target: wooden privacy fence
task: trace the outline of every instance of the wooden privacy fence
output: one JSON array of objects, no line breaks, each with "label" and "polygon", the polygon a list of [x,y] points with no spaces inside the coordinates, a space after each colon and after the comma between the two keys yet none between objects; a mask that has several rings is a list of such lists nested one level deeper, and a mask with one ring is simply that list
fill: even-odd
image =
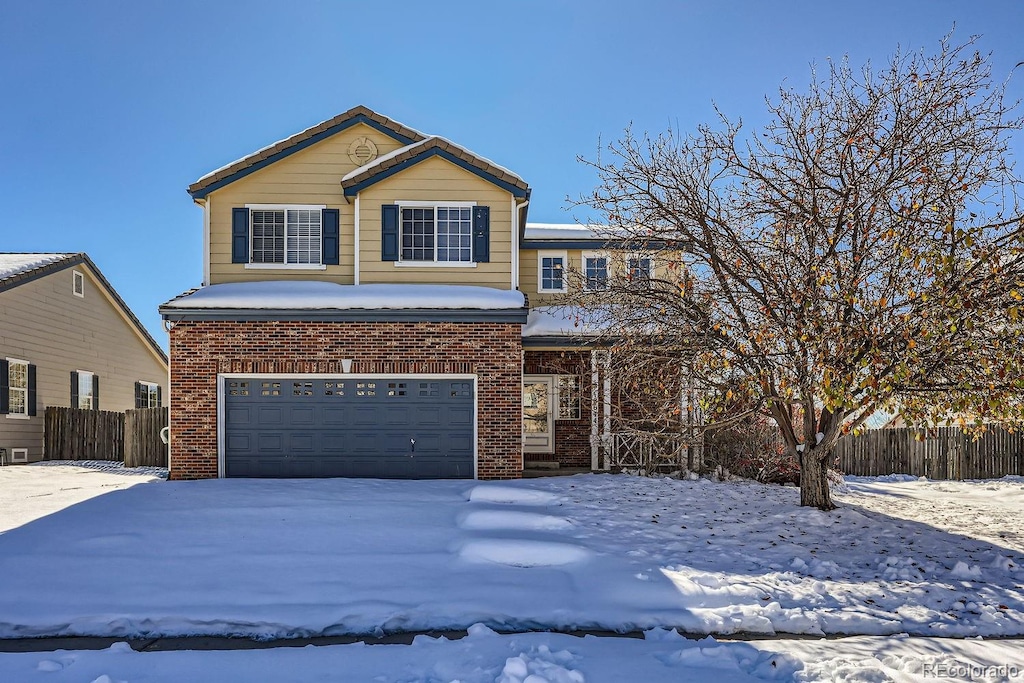
[{"label": "wooden privacy fence", "polygon": [[125,417],[124,413],[108,411],[100,411],[50,406],[46,408],[44,421],[44,443],[46,458],[52,460],[124,460],[124,439]]},{"label": "wooden privacy fence", "polygon": [[160,430],[168,425],[168,407],[128,410],[125,415],[124,448],[124,467],[154,466],[159,467],[168,467],[167,445],[159,438]]},{"label": "wooden privacy fence", "polygon": [[875,476],[898,473],[937,479],[982,479],[1024,474],[1024,439],[1020,433],[1011,433],[999,427],[991,427],[976,440],[956,427],[941,427],[928,429],[901,428],[870,430],[860,435],[843,437],[837,444],[838,467],[848,475]]}]

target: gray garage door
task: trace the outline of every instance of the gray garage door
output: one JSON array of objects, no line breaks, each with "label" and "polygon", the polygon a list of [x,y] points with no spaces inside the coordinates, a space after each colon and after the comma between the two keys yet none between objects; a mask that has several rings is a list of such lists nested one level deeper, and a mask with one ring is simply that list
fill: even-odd
[{"label": "gray garage door", "polygon": [[473,478],[474,386],[471,380],[334,378],[312,379],[297,377],[284,379],[230,378],[225,380],[224,420],[225,474],[230,477],[368,477],[391,478]]}]

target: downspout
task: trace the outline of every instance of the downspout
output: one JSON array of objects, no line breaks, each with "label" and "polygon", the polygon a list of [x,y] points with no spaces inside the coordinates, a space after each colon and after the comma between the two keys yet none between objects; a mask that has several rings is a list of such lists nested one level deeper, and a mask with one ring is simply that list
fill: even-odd
[{"label": "downspout", "polygon": [[519,246],[519,233],[520,229],[519,220],[520,212],[529,205],[529,199],[519,204],[515,204],[515,197],[513,196],[511,201],[513,206],[513,215],[512,220],[513,224],[512,239],[512,266],[511,289],[515,290],[519,288],[519,265],[520,261]]},{"label": "downspout", "polygon": [[197,201],[203,208],[204,215],[203,220],[203,275],[202,286],[208,286],[210,283],[211,259],[211,219],[210,215],[212,207],[212,196],[208,195],[205,199]]},{"label": "downspout", "polygon": [[353,284],[357,285],[360,284],[360,197],[357,193],[354,203],[354,280]]}]

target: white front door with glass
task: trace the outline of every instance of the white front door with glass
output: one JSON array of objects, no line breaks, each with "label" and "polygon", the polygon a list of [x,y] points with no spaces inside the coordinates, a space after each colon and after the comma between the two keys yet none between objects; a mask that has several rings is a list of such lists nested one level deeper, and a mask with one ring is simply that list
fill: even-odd
[{"label": "white front door with glass", "polygon": [[525,453],[554,453],[554,390],[552,376],[536,376],[524,375],[523,380],[522,404],[523,418],[523,447]]}]

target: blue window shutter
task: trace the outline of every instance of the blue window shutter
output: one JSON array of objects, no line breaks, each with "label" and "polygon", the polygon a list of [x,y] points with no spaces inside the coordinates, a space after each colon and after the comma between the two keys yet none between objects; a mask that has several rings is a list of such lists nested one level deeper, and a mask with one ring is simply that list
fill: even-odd
[{"label": "blue window shutter", "polygon": [[36,405],[37,401],[36,378],[36,366],[32,364],[28,364],[27,387],[27,408],[29,416],[37,416],[37,409]]},{"label": "blue window shutter", "polygon": [[484,263],[489,262],[489,206],[478,206],[473,208],[473,262]]},{"label": "blue window shutter", "polygon": [[338,265],[340,252],[340,238],[339,229],[340,215],[338,209],[322,209],[322,263],[326,265]]},{"label": "blue window shutter", "polygon": [[135,408],[138,409],[144,407],[143,404],[142,383],[136,380],[135,385]]},{"label": "blue window shutter", "polygon": [[0,359],[0,414],[5,414],[9,412],[9,365],[7,360]]},{"label": "blue window shutter", "polygon": [[162,388],[159,384],[157,387],[157,407],[161,407],[162,405]]},{"label": "blue window shutter", "polygon": [[93,410],[99,410],[99,376],[94,373],[92,378],[93,390]]},{"label": "blue window shutter", "polygon": [[232,263],[249,263],[249,208],[232,208]]},{"label": "blue window shutter", "polygon": [[71,385],[70,383],[71,390],[70,407],[76,409],[79,407],[79,379],[77,371],[71,371],[70,375],[71,379]]},{"label": "blue window shutter", "polygon": [[398,205],[382,205],[382,215],[381,219],[382,227],[382,261],[399,261],[399,209]]}]

